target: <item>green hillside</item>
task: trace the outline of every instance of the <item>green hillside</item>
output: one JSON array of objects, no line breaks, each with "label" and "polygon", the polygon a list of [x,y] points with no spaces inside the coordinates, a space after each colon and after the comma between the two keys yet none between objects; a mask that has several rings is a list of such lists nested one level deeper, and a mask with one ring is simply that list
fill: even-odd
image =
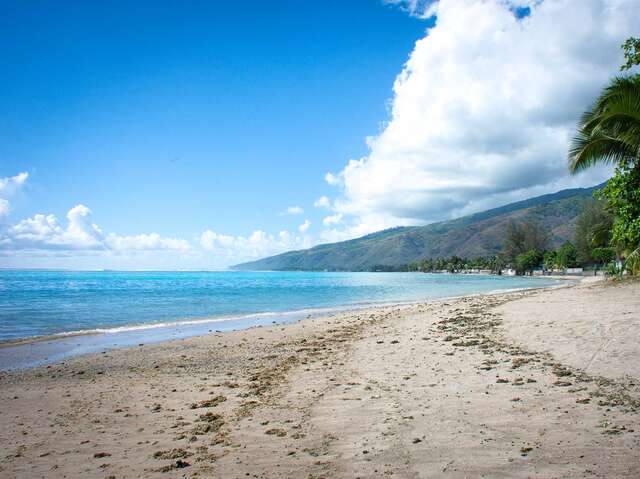
[{"label": "green hillside", "polygon": [[454,255],[470,258],[492,255],[500,251],[505,230],[509,221],[534,220],[549,231],[553,246],[558,246],[566,240],[573,238],[575,220],[587,201],[592,201],[592,192],[600,186],[590,188],[570,189],[521,201],[476,214],[423,226],[393,228],[348,241],[319,245],[306,250],[294,251],[234,266],[238,270],[249,270],[364,271],[371,270],[374,265],[398,266],[425,258],[448,257]]}]

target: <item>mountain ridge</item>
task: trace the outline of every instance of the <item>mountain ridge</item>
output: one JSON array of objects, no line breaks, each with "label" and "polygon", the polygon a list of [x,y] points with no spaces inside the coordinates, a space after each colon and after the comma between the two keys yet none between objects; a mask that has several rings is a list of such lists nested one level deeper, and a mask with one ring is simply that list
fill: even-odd
[{"label": "mountain ridge", "polygon": [[375,232],[361,237],[339,242],[321,244],[308,249],[291,251],[253,261],[231,266],[234,270],[315,271],[370,271],[380,266],[395,267],[425,258],[448,257],[454,255],[471,258],[493,255],[500,251],[505,227],[510,221],[534,220],[549,231],[552,245],[557,246],[568,239],[572,239],[575,220],[587,202],[592,201],[593,191],[605,185],[601,184],[587,188],[572,188],[523,200],[451,220],[442,221],[422,226],[401,226]]}]

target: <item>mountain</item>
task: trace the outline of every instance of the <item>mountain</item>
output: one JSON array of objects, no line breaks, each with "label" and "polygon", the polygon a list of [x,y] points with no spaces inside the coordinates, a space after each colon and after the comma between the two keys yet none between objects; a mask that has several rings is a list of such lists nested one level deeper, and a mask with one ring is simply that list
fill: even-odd
[{"label": "mountain", "polygon": [[456,219],[421,226],[392,228],[347,241],[319,245],[309,249],[289,252],[234,266],[235,270],[291,270],[368,271],[379,265],[394,267],[425,258],[448,257],[453,255],[470,258],[492,255],[500,251],[507,224],[511,221],[534,220],[549,231],[553,246],[558,246],[566,240],[572,240],[576,219],[587,202],[593,201],[592,192],[605,184],[594,187],[571,189],[532,198]]}]

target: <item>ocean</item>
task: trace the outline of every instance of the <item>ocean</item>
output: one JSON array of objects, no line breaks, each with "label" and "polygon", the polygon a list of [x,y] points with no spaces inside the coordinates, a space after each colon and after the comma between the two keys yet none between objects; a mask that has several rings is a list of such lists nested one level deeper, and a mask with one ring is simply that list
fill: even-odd
[{"label": "ocean", "polygon": [[[22,270],[2,270],[0,274],[0,341],[11,341],[42,336],[53,337],[46,355],[49,360],[116,346],[127,346],[142,341],[151,342],[281,322],[289,322],[332,311],[380,304],[419,301],[470,294],[545,286],[557,283],[553,279],[460,274],[297,272],[88,272]],[[0,347],[0,370],[4,359],[15,347]]]}]

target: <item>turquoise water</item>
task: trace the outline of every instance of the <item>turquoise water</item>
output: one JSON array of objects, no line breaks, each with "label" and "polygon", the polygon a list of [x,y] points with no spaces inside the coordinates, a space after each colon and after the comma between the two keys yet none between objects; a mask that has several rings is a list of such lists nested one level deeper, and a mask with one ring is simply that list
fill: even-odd
[{"label": "turquoise water", "polygon": [[415,301],[518,288],[537,287],[555,283],[552,279],[448,274],[394,273],[253,272],[77,272],[0,270],[0,341],[76,332],[112,333],[145,330],[148,338],[151,329],[173,328],[190,326],[200,332],[216,329],[240,328],[277,321],[295,320],[305,315],[333,309],[355,307],[381,303]]}]

